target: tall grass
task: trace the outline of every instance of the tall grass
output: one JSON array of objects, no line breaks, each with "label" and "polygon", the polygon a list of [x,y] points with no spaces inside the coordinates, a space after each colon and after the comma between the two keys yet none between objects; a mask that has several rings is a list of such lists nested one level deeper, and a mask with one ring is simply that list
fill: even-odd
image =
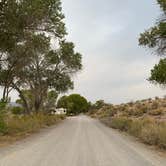
[{"label": "tall grass", "polygon": [[5,121],[6,129],[3,133],[5,135],[13,135],[29,133],[37,131],[41,128],[45,128],[44,127],[56,124],[57,122],[65,118],[65,116],[63,115],[55,115],[39,114],[35,114],[33,115],[20,116],[14,115],[16,116],[10,116],[6,117]]},{"label": "tall grass", "polygon": [[[141,140],[145,143],[151,145],[156,145],[161,148],[166,149],[166,122],[158,122],[153,119],[144,118],[142,119],[132,119],[124,117],[114,117],[110,119],[109,124],[107,120],[106,124],[113,128],[118,129],[122,131],[125,131]],[[102,122],[104,122],[103,119]]]}]

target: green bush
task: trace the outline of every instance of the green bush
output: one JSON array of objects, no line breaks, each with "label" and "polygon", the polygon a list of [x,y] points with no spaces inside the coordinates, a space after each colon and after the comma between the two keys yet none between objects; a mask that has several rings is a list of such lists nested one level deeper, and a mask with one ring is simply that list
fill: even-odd
[{"label": "green bush", "polygon": [[0,103],[0,111],[1,111],[5,110],[7,103],[1,100]]},{"label": "green bush", "polygon": [[7,131],[7,127],[4,121],[0,119],[0,135],[2,135],[6,133]]},{"label": "green bush", "polygon": [[11,112],[16,115],[19,115],[24,113],[24,109],[21,107],[17,107],[19,106],[11,108]]},{"label": "green bush", "polygon": [[5,134],[7,131],[7,126],[4,119],[4,113],[3,115],[2,111],[0,111],[0,135]]}]

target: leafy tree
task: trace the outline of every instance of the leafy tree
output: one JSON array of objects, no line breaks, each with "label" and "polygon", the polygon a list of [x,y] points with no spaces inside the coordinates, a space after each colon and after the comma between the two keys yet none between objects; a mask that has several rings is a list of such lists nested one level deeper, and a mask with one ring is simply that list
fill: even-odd
[{"label": "leafy tree", "polygon": [[[4,92],[3,99],[7,100],[10,91],[14,89],[18,92],[26,112],[29,113],[31,109],[31,103],[33,104],[33,108],[37,113],[42,108],[47,98],[48,91],[53,91],[58,94],[67,90],[73,88],[72,75],[81,69],[81,56],[79,53],[75,53],[74,48],[74,44],[65,40],[66,31],[64,21],[63,23],[64,16],[62,12],[61,4],[60,0],[24,0],[20,1],[14,0],[2,0],[0,3],[1,12],[0,21],[0,76],[0,85],[4,87]],[[24,90],[32,92],[31,93],[33,101],[29,102],[27,98],[27,94]]]},{"label": "leafy tree", "polygon": [[153,27],[141,34],[139,40],[139,44],[156,50],[158,55],[160,55],[165,56],[166,54],[166,1],[164,0],[157,0],[158,4],[159,4],[161,9],[163,13],[161,16],[161,17],[154,27]]},{"label": "leafy tree", "polygon": [[98,109],[99,109],[106,105],[107,104],[103,101],[105,100],[100,100],[96,101],[96,103],[94,105],[95,108]]},{"label": "leafy tree", "polygon": [[60,108],[68,108],[68,102],[67,98],[69,98],[67,96],[63,96],[58,100],[57,105],[57,107]]},{"label": "leafy tree", "polygon": [[151,75],[149,79],[149,81],[150,81],[155,84],[158,84],[164,87],[166,86],[166,59],[161,59],[159,63],[160,64],[155,65],[153,69],[151,71]]},{"label": "leafy tree", "polygon": [[34,100],[34,107],[35,111],[39,111],[42,106],[42,105],[47,97],[47,93],[50,89],[54,91],[58,94],[66,91],[73,88],[73,83],[71,79],[71,76],[81,69],[81,56],[79,53],[75,53],[74,51],[74,47],[73,43],[71,43],[63,41],[59,43],[59,48],[55,49],[57,50],[52,50],[49,45],[49,39],[46,37],[42,35],[36,35],[31,39],[31,43],[27,44],[31,50],[30,49],[31,55],[29,62],[18,72],[18,70],[13,80],[12,87],[17,90],[23,89],[25,88],[30,89]]},{"label": "leafy tree", "polygon": [[73,94],[69,96],[64,96],[61,98],[59,100],[57,105],[59,106],[57,107],[62,107],[67,109],[67,113],[70,114],[75,114],[84,113],[88,111],[88,107],[89,105],[86,99],[80,95],[78,94]]},{"label": "leafy tree", "polygon": [[5,110],[6,106],[7,103],[5,101],[1,100],[0,103],[0,134],[4,134],[7,130],[7,127],[4,119],[6,112]]},{"label": "leafy tree", "polygon": [[4,88],[3,97],[4,100],[7,100],[9,94],[11,90],[12,90],[10,86],[13,79],[14,75],[21,67],[21,65],[24,66],[24,62],[27,58],[26,49],[22,50],[22,45],[25,41],[29,40],[30,36],[37,33],[46,33],[54,38],[58,39],[62,39],[66,33],[65,26],[63,22],[64,16],[61,11],[62,9],[60,0],[47,0],[49,1],[41,0],[20,0],[22,1],[14,0],[1,0],[0,3],[0,70],[1,68],[0,74],[1,78],[0,83]]}]

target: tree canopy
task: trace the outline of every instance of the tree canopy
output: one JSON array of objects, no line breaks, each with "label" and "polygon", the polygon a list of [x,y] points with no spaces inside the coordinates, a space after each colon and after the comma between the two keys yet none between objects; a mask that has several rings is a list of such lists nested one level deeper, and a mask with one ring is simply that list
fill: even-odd
[{"label": "tree canopy", "polygon": [[78,94],[71,94],[73,95],[65,96],[61,97],[58,101],[57,105],[59,108],[63,107],[61,108],[65,108],[67,109],[67,113],[70,114],[75,114],[84,113],[88,111],[88,107],[89,105],[86,99],[82,96]]},{"label": "tree canopy", "polygon": [[[30,110],[38,111],[45,106],[49,97],[48,93],[54,91],[55,94],[59,94],[73,88],[72,76],[82,68],[81,60],[82,62],[82,57],[80,53],[75,52],[75,47],[73,43],[66,41],[66,30],[64,22],[64,14],[62,13],[61,0],[20,0],[22,1],[14,0],[1,0],[0,3],[0,86],[4,88],[3,93],[3,100],[7,102],[10,93],[13,89],[18,92],[26,112],[30,112]],[[27,94],[25,91],[31,94],[33,100],[30,103],[27,99]]]},{"label": "tree canopy", "polygon": [[[159,56],[166,56],[166,0],[157,0],[157,2],[161,8],[162,14],[158,20],[155,26],[147,30],[143,33],[141,33],[139,40],[139,44],[154,50]],[[166,85],[166,59],[164,59],[162,58],[159,63],[160,64],[155,65],[153,69],[151,71],[151,75],[149,79],[150,82],[164,86]]]},{"label": "tree canopy", "polygon": [[161,59],[159,63],[160,64],[155,65],[153,69],[151,71],[151,75],[149,79],[149,81],[150,81],[155,84],[158,84],[164,87],[165,87],[166,83],[166,59]]},{"label": "tree canopy", "polygon": [[139,44],[155,50],[156,51],[158,55],[165,56],[166,54],[166,0],[157,0],[158,4],[159,4],[162,11],[162,14],[158,20],[155,26],[147,30],[143,33],[141,33],[139,40]]}]

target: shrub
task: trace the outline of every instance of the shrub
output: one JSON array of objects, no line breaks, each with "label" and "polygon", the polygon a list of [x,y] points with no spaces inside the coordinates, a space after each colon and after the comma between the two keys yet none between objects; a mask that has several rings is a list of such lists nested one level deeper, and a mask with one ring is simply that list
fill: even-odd
[{"label": "shrub", "polygon": [[139,137],[140,136],[143,125],[143,122],[139,121],[141,120],[136,120],[134,121],[133,121],[128,130],[128,133],[134,136]]},{"label": "shrub", "polygon": [[7,134],[11,135],[20,134],[28,133],[37,131],[38,130],[41,128],[55,124],[60,120],[64,119],[66,117],[63,115],[57,115],[39,114],[35,114],[33,115],[17,116],[17,115],[13,117],[8,117],[7,120]]},{"label": "shrub", "polygon": [[5,121],[6,111],[4,110],[6,106],[6,103],[2,102],[0,102],[0,135],[2,135],[6,133],[7,131],[7,127]]},{"label": "shrub", "polygon": [[1,111],[5,110],[7,103],[1,100],[0,103],[0,111]]},{"label": "shrub", "polygon": [[137,116],[142,116],[144,114],[144,110],[142,109],[137,109],[133,111],[132,114],[132,115]]},{"label": "shrub", "polygon": [[7,131],[7,127],[5,122],[4,117],[1,113],[0,115],[0,135],[5,134]]},{"label": "shrub", "polygon": [[153,108],[151,109],[157,109],[159,107],[159,103],[156,101],[153,102],[151,107]]},{"label": "shrub", "polygon": [[166,149],[166,123],[164,123],[160,125],[158,131],[158,136],[159,140],[158,143],[160,147]]},{"label": "shrub", "polygon": [[156,124],[152,123],[150,124],[148,124],[142,128],[142,129],[140,137],[145,143],[152,145],[157,145],[158,143],[159,138],[158,127]]},{"label": "shrub", "polygon": [[157,109],[155,110],[151,110],[149,113],[149,115],[158,116],[158,115],[162,115],[163,111],[162,109]]},{"label": "shrub", "polygon": [[117,111],[114,109],[109,109],[108,112],[109,116],[111,116],[111,117],[117,114]]},{"label": "shrub", "polygon": [[132,122],[133,121],[129,119],[124,117],[117,117],[119,118],[115,117],[117,118],[112,118],[111,120],[111,124],[110,125],[112,128],[119,129],[122,131],[127,131],[129,128]]},{"label": "shrub", "polygon": [[20,107],[16,106],[18,107],[13,107],[11,108],[11,112],[16,115],[19,115],[24,113],[24,109],[21,107]]}]

